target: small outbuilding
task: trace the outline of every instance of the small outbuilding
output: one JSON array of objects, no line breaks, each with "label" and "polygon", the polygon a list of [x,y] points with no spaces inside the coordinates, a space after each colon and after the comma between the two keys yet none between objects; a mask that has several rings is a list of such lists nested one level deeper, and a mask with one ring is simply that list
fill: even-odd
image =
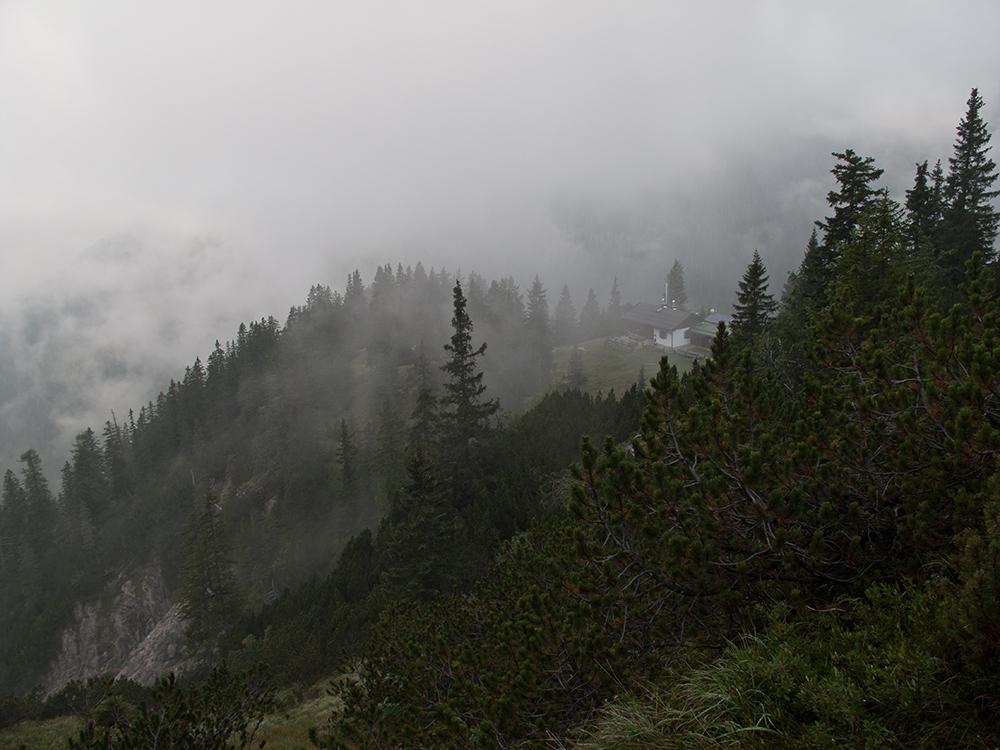
[{"label": "small outbuilding", "polygon": [[705,349],[710,349],[718,330],[719,323],[724,322],[727,328],[731,327],[732,320],[732,316],[718,313],[712,312],[702,320],[688,329],[688,336],[690,345]]}]

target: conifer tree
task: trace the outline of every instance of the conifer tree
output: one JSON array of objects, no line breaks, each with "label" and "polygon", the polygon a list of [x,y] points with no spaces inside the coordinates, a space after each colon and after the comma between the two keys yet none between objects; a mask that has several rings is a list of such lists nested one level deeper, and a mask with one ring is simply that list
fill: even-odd
[{"label": "conifer tree", "polygon": [[808,242],[805,254],[797,272],[793,289],[787,304],[790,310],[795,310],[802,323],[806,322],[809,312],[824,308],[827,303],[827,285],[832,277],[830,266],[830,258],[824,246],[819,242],[816,228],[814,228]]},{"label": "conifer tree", "polygon": [[474,349],[472,342],[473,325],[466,309],[467,304],[460,283],[456,283],[453,293],[454,299],[453,334],[450,341],[444,348],[452,356],[441,368],[449,378],[444,384],[444,394],[440,401],[443,455],[450,470],[456,493],[465,489],[464,482],[475,444],[490,430],[490,422],[500,407],[496,401],[483,399],[487,387],[483,382],[483,374],[478,368],[476,360],[486,352],[486,342]]},{"label": "conifer tree", "polygon": [[398,601],[431,601],[437,594],[452,590],[463,577],[463,551],[466,541],[464,526],[449,500],[451,492],[447,482],[440,476],[434,463],[419,450],[407,459],[407,481],[394,498],[389,518],[393,524],[384,531],[388,537],[381,562],[383,577],[392,597]]},{"label": "conifer tree", "polygon": [[99,528],[110,499],[110,486],[107,479],[103,453],[93,430],[89,428],[76,437],[72,455],[72,463],[68,462],[63,471],[63,480],[60,500],[64,517],[80,536],[85,549],[91,546],[95,529]]},{"label": "conifer tree", "polygon": [[529,362],[526,368],[529,392],[540,389],[547,380],[551,368],[552,356],[552,337],[545,289],[537,274],[527,296],[527,310],[526,333]]},{"label": "conifer tree", "polygon": [[958,126],[954,154],[949,160],[949,170],[944,190],[946,204],[943,215],[942,240],[946,250],[955,253],[948,264],[952,267],[952,281],[964,279],[965,263],[978,251],[987,264],[996,258],[995,242],[1000,222],[1000,214],[991,202],[1000,194],[1000,190],[991,189],[997,179],[996,164],[987,156],[990,149],[990,135],[980,113],[983,101],[974,87],[968,100],[967,113]]},{"label": "conifer tree", "polygon": [[17,568],[18,548],[23,541],[27,523],[27,499],[20,481],[12,470],[7,469],[4,476],[2,495],[0,506],[0,564],[7,575],[12,574]]},{"label": "conifer tree", "polygon": [[909,245],[902,208],[888,197],[888,190],[882,190],[878,198],[863,213],[849,241],[841,245],[836,267],[835,292],[839,303],[845,303],[856,318],[863,318],[866,326],[876,326],[884,313],[891,311],[895,303],[896,291],[914,269],[911,263],[912,249]]},{"label": "conifer tree", "polygon": [[358,473],[358,449],[354,441],[354,437],[350,431],[346,418],[342,418],[340,426],[340,445],[338,451],[338,459],[341,465],[342,473],[342,485],[345,493],[349,498],[357,492],[359,482]]},{"label": "conifer tree", "polygon": [[396,479],[401,476],[403,469],[403,461],[405,454],[403,441],[405,424],[394,401],[388,396],[383,398],[382,405],[378,412],[378,428],[376,438],[379,456],[373,467],[384,477],[388,479]]},{"label": "conifer tree", "polygon": [[601,308],[593,288],[589,288],[587,299],[581,311],[579,324],[581,340],[588,340],[599,337],[602,332]]},{"label": "conifer tree", "polygon": [[940,193],[935,188],[928,170],[928,160],[917,165],[914,187],[906,191],[907,231],[907,240],[914,255],[925,255],[930,259],[933,255],[931,249],[936,236],[941,215]]},{"label": "conifer tree", "polygon": [[242,605],[225,534],[221,516],[214,495],[208,493],[202,511],[192,513],[191,522],[183,544],[187,557],[181,569],[180,609],[186,624],[187,646],[200,656],[209,656],[214,652],[218,639],[232,627],[242,610]]},{"label": "conifer tree", "polygon": [[426,357],[422,341],[418,351],[418,358],[414,367],[417,380],[417,390],[415,404],[410,418],[411,424],[409,431],[408,453],[415,453],[419,448],[430,454],[434,454],[437,440],[438,416],[438,406],[431,378],[430,367]]},{"label": "conifer tree", "polygon": [[835,258],[840,243],[847,241],[865,209],[875,197],[878,191],[872,184],[881,177],[885,170],[874,167],[874,157],[861,157],[848,148],[844,153],[832,153],[840,162],[832,168],[831,172],[837,179],[839,189],[828,192],[827,202],[834,210],[834,215],[817,224],[824,232],[824,245]]},{"label": "conifer tree", "polygon": [[755,249],[752,260],[738,285],[737,302],[734,306],[732,326],[734,345],[745,346],[749,344],[766,329],[777,310],[777,304],[772,294],[768,294],[768,276],[758,253]]},{"label": "conifer tree", "polygon": [[683,268],[679,261],[675,260],[666,278],[668,298],[665,302],[667,306],[677,310],[688,311],[689,302],[685,287]]},{"label": "conifer tree", "polygon": [[577,324],[575,307],[572,300],[568,284],[564,284],[559,300],[556,306],[553,321],[553,341],[556,346],[562,346],[574,342],[576,338]]},{"label": "conifer tree", "polygon": [[24,465],[22,470],[26,515],[25,539],[29,545],[40,552],[48,552],[51,542],[57,515],[55,504],[42,469],[40,456],[33,448],[21,454],[20,460]]},{"label": "conifer tree", "polygon": [[367,340],[367,330],[369,319],[369,313],[366,290],[360,273],[357,269],[349,275],[344,297],[344,308],[347,318],[351,342],[356,347],[364,346]]},{"label": "conifer tree", "polygon": [[614,277],[610,294],[609,301],[605,314],[605,329],[607,335],[616,335],[622,331],[622,316],[625,311],[617,283],[617,277]]}]

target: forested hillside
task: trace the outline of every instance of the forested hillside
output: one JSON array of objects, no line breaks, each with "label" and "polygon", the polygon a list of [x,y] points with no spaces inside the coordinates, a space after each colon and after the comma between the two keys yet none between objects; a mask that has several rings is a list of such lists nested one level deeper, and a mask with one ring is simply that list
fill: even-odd
[{"label": "forested hillside", "polygon": [[947,172],[921,163],[903,206],[877,185],[882,169],[850,150],[835,154],[829,216],[818,223],[799,270],[788,279],[779,309],[757,253],[740,283],[732,330],[720,325],[710,359],[682,378],[666,361],[652,382],[642,423],[630,441],[583,442],[565,517],[532,529],[506,545],[472,596],[446,596],[429,605],[393,607],[374,629],[358,683],[343,689],[347,711],[336,721],[329,743],[345,747],[541,747],[559,738],[576,738],[582,747],[980,747],[996,739],[999,723],[996,453],[1000,445],[1000,300],[996,295],[997,176],[977,91],[972,92]]},{"label": "forested hillside", "polygon": [[[370,286],[354,271],[342,294],[320,284],[312,288],[304,305],[291,309],[283,326],[272,317],[241,326],[235,338],[194,363],[153,402],[78,435],[58,493],[51,491],[39,455],[30,449],[22,457],[20,471],[6,470],[0,514],[0,595],[4,604],[0,618],[0,692],[28,690],[42,678],[76,603],[99,596],[110,576],[154,565],[186,604],[191,648],[209,647],[247,611],[254,611],[311,576],[329,574],[346,542],[365,528],[376,528],[407,480],[406,458],[422,447],[451,475],[465,470],[478,452],[495,456],[491,472],[512,472],[514,481],[492,476],[491,507],[480,519],[475,547],[482,556],[534,516],[534,480],[566,465],[578,445],[580,418],[602,435],[607,418],[580,413],[557,449],[537,435],[517,442],[502,436],[551,377],[552,325],[544,287],[537,277],[526,298],[511,277],[490,283],[473,272],[461,281],[465,333],[489,341],[488,355],[464,337],[458,364],[449,350],[457,280],[444,271],[427,273],[419,262],[413,269],[378,267]],[[477,401],[488,383],[490,396],[469,415],[465,406]],[[474,386],[474,393],[454,392],[454,380]],[[480,564],[462,566],[464,580],[471,580]],[[532,460],[527,445],[553,455]],[[607,415],[616,399],[591,406]],[[499,444],[486,450],[486,438]]]},{"label": "forested hillside", "polygon": [[[682,374],[666,357],[644,390],[597,395],[552,387],[552,344],[581,339],[567,288],[553,317],[539,278],[523,295],[513,281],[381,267],[368,287],[356,271],[342,295],[318,285],[282,325],[272,318],[253,323],[136,413],[80,435],[55,498],[33,450],[5,477],[2,508],[2,691],[27,691],[38,681],[75,602],[97,596],[109,571],[156,561],[184,606],[189,651],[205,668],[222,662],[236,671],[263,664],[274,682],[294,686],[355,669],[361,678],[336,683],[344,708],[309,740],[331,747],[985,747],[1000,737],[1000,479],[1000,314],[996,172],[979,94],[973,89],[947,168],[921,163],[902,201],[879,186],[882,168],[850,149],[834,154],[828,216],[818,221],[799,268],[776,294],[759,252],[747,261],[731,325],[720,324],[709,356]],[[126,714],[80,737],[85,746],[124,746],[137,720]],[[618,317],[594,315],[590,298],[587,330],[608,333]]]}]

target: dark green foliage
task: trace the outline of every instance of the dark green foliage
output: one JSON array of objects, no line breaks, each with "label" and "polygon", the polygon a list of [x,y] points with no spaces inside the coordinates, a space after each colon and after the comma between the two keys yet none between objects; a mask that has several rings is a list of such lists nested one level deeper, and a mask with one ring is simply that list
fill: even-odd
[{"label": "dark green foliage", "polygon": [[0,657],[0,688],[5,692],[25,693],[36,683],[38,666],[49,663],[59,645],[58,631],[72,612],[74,596],[86,594],[92,567],[81,566],[81,537],[62,533],[76,518],[63,518],[48,486],[37,451],[28,450],[21,457],[21,480],[10,470],[5,473],[0,511]]},{"label": "dark green foliage", "polygon": [[396,602],[427,602],[439,592],[449,592],[470,586],[468,561],[470,557],[468,532],[456,510],[451,485],[440,476],[436,466],[419,451],[407,460],[408,479],[401,491],[397,493],[379,535],[381,580],[385,586],[386,600]]},{"label": "dark green foliage", "polygon": [[937,585],[926,588],[874,586],[861,597],[844,598],[817,609],[777,607],[766,613],[760,632],[745,635],[709,660],[685,664],[663,685],[643,686],[602,708],[580,746],[581,750],[679,750],[683,748],[930,748],[978,748],[994,729],[993,717],[976,702],[982,686],[971,676],[952,673],[954,641],[948,636],[948,598]]},{"label": "dark green foliage", "polygon": [[819,242],[815,227],[807,244],[805,255],[787,290],[782,299],[786,312],[801,329],[805,327],[812,312],[827,307],[827,285],[833,277],[830,271],[831,259],[823,246]]},{"label": "dark green foliage", "polygon": [[231,664],[245,669],[259,663],[267,664],[276,681],[282,684],[309,684],[338,669],[347,661],[358,657],[362,646],[367,642],[369,629],[378,618],[379,600],[370,596],[379,578],[379,561],[372,533],[366,529],[347,543],[333,572],[324,579],[310,579],[294,589],[287,590],[275,601],[256,612],[247,612],[221,645]]},{"label": "dark green foliage", "polygon": [[809,311],[795,367],[774,367],[782,344],[758,333],[758,347],[736,347],[722,325],[710,356],[681,381],[665,360],[652,385],[642,425],[629,442],[608,438],[600,452],[585,438],[568,507],[575,520],[515,537],[476,592],[387,612],[373,634],[361,684],[346,691],[347,712],[331,743],[352,747],[511,746],[540,743],[548,730],[566,736],[598,705],[620,693],[660,682],[669,693],[686,656],[702,663],[707,653],[737,642],[699,676],[694,705],[717,689],[706,678],[723,670],[734,693],[718,720],[733,740],[758,726],[789,745],[895,747],[893,736],[917,746],[970,746],[993,730],[999,704],[993,699],[1000,626],[995,478],[1000,438],[1000,307],[989,270],[977,254],[968,264],[961,304],[940,311],[907,266],[913,260],[899,206],[872,191],[830,266],[835,303]]},{"label": "dark green foliage", "polygon": [[950,264],[953,271],[952,279],[957,283],[965,263],[975,253],[980,253],[986,262],[991,262],[996,258],[995,242],[1000,221],[1000,214],[992,203],[1000,191],[992,189],[997,179],[996,163],[988,157],[991,136],[980,114],[984,102],[976,89],[972,89],[967,105],[966,115],[958,125],[953,157],[949,158],[949,169],[944,188],[945,205],[942,218],[941,241],[944,250],[952,254]]},{"label": "dark green foliage", "polygon": [[831,260],[835,259],[839,253],[839,246],[850,239],[851,235],[861,216],[879,191],[872,184],[881,177],[885,170],[874,167],[874,158],[858,156],[851,148],[842,153],[832,153],[839,161],[831,170],[838,183],[837,189],[828,192],[827,201],[835,214],[816,224],[824,231],[824,244]]},{"label": "dark green foliage", "polygon": [[[907,236],[912,256],[931,259],[937,256],[936,249],[937,235],[943,207],[943,197],[940,185],[929,183],[928,161],[916,165],[914,187],[906,192],[905,206],[907,213]],[[935,168],[940,174],[940,161]]]},{"label": "dark green foliage", "polygon": [[[992,282],[997,270],[954,229],[960,181],[920,164],[905,210],[874,186],[882,171],[849,149],[839,155],[823,244],[814,232],[800,268],[788,280],[779,317],[757,252],[741,283],[733,332],[721,325],[710,355],[681,379],[665,360],[655,377],[615,399],[553,388],[530,409],[499,418],[493,383],[516,405],[548,381],[554,328],[538,277],[524,301],[511,278],[490,282],[471,272],[462,288],[445,272],[379,267],[369,288],[353,273],[344,297],[318,285],[282,330],[272,318],[245,327],[146,407],[106,426],[103,447],[90,431],[79,436],[57,502],[50,496],[37,455],[25,453],[21,477],[7,472],[0,509],[1,686],[30,687],[69,614],[37,594],[43,581],[70,601],[95,590],[110,561],[154,558],[186,596],[193,646],[242,668],[264,661],[282,683],[311,682],[338,669],[360,669],[362,682],[340,686],[346,712],[325,743],[350,747],[539,747],[594,727],[592,747],[782,746],[976,746],[996,735],[1000,657],[1000,564],[997,455],[1000,445],[1000,306]],[[269,698],[222,670],[194,692],[164,681],[140,709],[134,696],[111,702],[80,737],[84,747],[143,746],[137,734],[158,731],[171,742],[248,742],[222,704],[256,715]],[[992,185],[975,90],[950,172],[959,174],[959,151],[978,154],[987,195]],[[69,686],[55,701],[93,703],[97,684]],[[189,527],[187,548],[178,546],[193,497],[213,497]],[[948,289],[947,264],[964,259],[964,284]],[[12,717],[42,710],[31,698],[5,705]],[[590,326],[600,311],[592,293],[584,309]],[[473,318],[491,349],[472,344]],[[608,316],[622,314],[615,282]],[[613,734],[643,721],[655,731]],[[529,353],[527,365],[510,365],[516,350]]]},{"label": "dark green foliage", "polygon": [[228,632],[239,616],[243,606],[233,568],[234,561],[231,557],[221,518],[221,510],[215,497],[210,493],[206,496],[203,511],[192,513],[190,526],[185,536],[184,547],[187,556],[181,571],[182,584],[179,596],[182,616],[186,622],[186,646],[193,653],[211,655],[220,636]]},{"label": "dark green foliage", "polygon": [[348,708],[330,744],[340,747],[510,747],[520,743],[538,742],[580,723],[613,690],[615,675],[607,671],[608,637],[601,629],[586,624],[594,616],[578,601],[573,588],[559,584],[566,576],[564,551],[572,546],[566,536],[535,532],[518,537],[505,547],[488,576],[471,596],[442,598],[420,609],[392,608],[385,613],[375,631],[361,671],[361,682],[343,688]]},{"label": "dark green foliage", "polygon": [[758,253],[755,249],[752,260],[740,282],[737,294],[737,302],[734,306],[733,325],[733,337],[737,346],[746,346],[752,343],[765,332],[778,309],[778,304],[774,299],[773,295],[768,293],[768,276]]},{"label": "dark green foliage", "polygon": [[907,242],[902,209],[883,190],[861,214],[849,240],[840,245],[840,251],[834,267],[835,278],[828,290],[831,299],[847,307],[855,317],[864,319],[867,325],[876,327],[884,314],[888,314],[896,305],[896,290],[906,282],[907,277],[923,269],[917,265],[916,258]]},{"label": "dark green foliage", "polygon": [[[100,436],[85,431],[78,437],[57,504],[45,486],[36,454],[24,479],[44,502],[32,503],[22,477],[8,474],[0,517],[0,619],[7,637],[0,639],[0,690],[27,689],[41,677],[75,602],[99,596],[107,571],[127,573],[130,566],[156,565],[172,590],[179,588],[186,556],[182,541],[193,499],[213,492],[222,510],[217,520],[228,544],[239,592],[254,608],[275,600],[285,588],[331,571],[343,546],[365,527],[376,528],[405,472],[404,457],[419,445],[440,459],[443,437],[460,449],[449,453],[448,475],[466,471],[463,455],[484,445],[500,393],[515,413],[546,381],[552,354],[547,311],[535,298],[535,313],[544,312],[544,333],[524,355],[528,314],[512,277],[490,283],[471,273],[482,329],[490,336],[490,358],[476,359],[473,374],[448,381],[455,387],[490,385],[493,400],[447,390],[431,375],[447,362],[452,276],[417,265],[415,269],[379,267],[370,287],[354,271],[343,296],[320,284],[311,288],[305,305],[291,308],[283,329],[273,317],[241,325],[233,341],[217,344],[206,359],[197,359],[153,401],[122,419],[112,415]],[[488,549],[531,514],[521,484],[518,490],[493,494],[481,537],[489,542],[470,571],[482,569]],[[487,470],[471,469],[460,484],[469,511],[487,491],[480,480]],[[414,342],[427,341],[423,359]]]},{"label": "dark green foliage", "polygon": [[23,721],[35,719],[41,714],[43,702],[40,689],[23,696],[11,693],[0,697],[0,729],[4,729],[15,725]]},{"label": "dark green foliage", "polygon": [[408,452],[412,453],[419,449],[434,453],[438,437],[438,424],[439,418],[437,398],[434,394],[430,369],[424,350],[423,344],[420,345],[417,362],[414,366],[416,396],[410,423],[408,444]]},{"label": "dark green foliage", "polygon": [[109,676],[91,677],[85,681],[74,680],[66,684],[57,692],[47,697],[37,714],[40,719],[71,715],[94,721],[97,726],[109,727],[120,718],[128,714],[148,693],[147,689],[126,678],[115,679]]},{"label": "dark green foliage", "polygon": [[452,320],[453,334],[449,343],[443,347],[451,356],[440,368],[448,377],[443,386],[444,393],[439,402],[439,421],[441,429],[440,456],[452,485],[453,501],[457,508],[469,504],[470,484],[473,480],[470,470],[478,445],[492,427],[491,422],[499,408],[499,403],[484,397],[486,387],[483,381],[484,373],[478,369],[477,361],[486,351],[486,342],[475,349],[472,344],[473,325],[466,309],[466,301],[460,285],[456,284],[454,291],[454,315]]},{"label": "dark green foliage", "polygon": [[331,576],[306,582],[255,613],[247,613],[222,646],[231,663],[244,666],[265,661],[278,681],[311,682],[357,659],[384,607],[396,600],[432,602],[438,590],[471,591],[472,582],[485,572],[492,555],[503,541],[527,529],[535,519],[557,517],[563,512],[556,481],[578,450],[580,434],[612,435],[621,440],[633,431],[642,409],[643,396],[634,387],[621,398],[598,398],[575,391],[549,393],[533,408],[490,434],[474,470],[479,486],[473,504],[459,514],[452,510],[448,488],[424,455],[411,457],[411,481],[394,495],[392,507],[375,537],[367,530],[347,544]]},{"label": "dark green foliage", "polygon": [[76,740],[70,740],[69,747],[84,750],[141,750],[159,748],[249,749],[263,747],[263,741],[257,742],[257,734],[265,717],[275,706],[272,687],[265,670],[257,669],[233,675],[224,664],[215,668],[201,686],[184,691],[178,684],[173,673],[162,679],[138,705],[120,712],[109,721],[90,718]]}]

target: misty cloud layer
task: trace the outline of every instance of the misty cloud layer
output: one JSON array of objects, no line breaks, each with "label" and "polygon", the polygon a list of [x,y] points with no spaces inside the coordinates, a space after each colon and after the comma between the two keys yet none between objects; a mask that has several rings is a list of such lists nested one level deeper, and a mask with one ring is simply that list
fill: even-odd
[{"label": "misty cloud layer", "polygon": [[579,307],[591,285],[604,303],[615,275],[628,302],[653,296],[674,258],[683,262],[693,303],[725,308],[754,248],[760,250],[776,290],[800,258],[814,221],[825,214],[832,151],[850,148],[876,158],[896,199],[911,185],[915,161],[947,159],[971,87],[979,87],[990,126],[1000,124],[1000,6],[987,2],[434,3],[61,3],[12,1],[0,6],[0,264],[5,290],[0,300],[0,458],[34,446],[61,456],[76,431],[144,403],[218,339],[232,337],[240,321],[283,315],[317,281],[342,290],[348,273],[357,266],[368,281],[377,264],[414,264],[476,271],[489,278],[513,274],[523,290],[538,272],[553,296],[568,281]]}]

